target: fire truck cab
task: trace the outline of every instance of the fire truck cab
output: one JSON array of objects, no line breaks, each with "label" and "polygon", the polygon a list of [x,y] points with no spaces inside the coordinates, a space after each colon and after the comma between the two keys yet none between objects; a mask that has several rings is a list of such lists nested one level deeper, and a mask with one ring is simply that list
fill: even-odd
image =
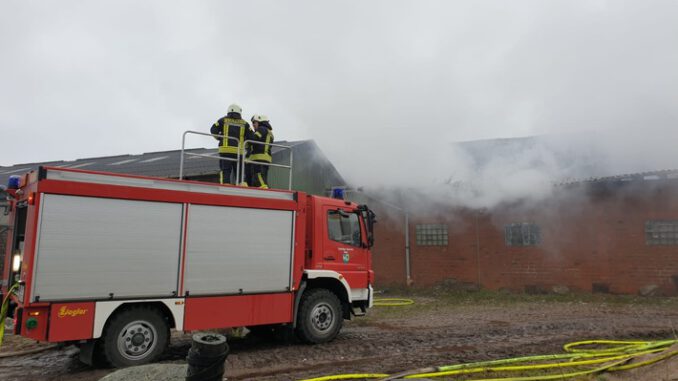
[{"label": "fire truck cab", "polygon": [[8,187],[10,222],[2,287],[3,295],[10,294],[16,334],[39,341],[79,344],[83,362],[103,363],[119,367],[153,362],[167,347],[170,329],[193,331],[235,327],[290,327],[304,343],[322,343],[335,339],[345,319],[364,314],[372,304],[374,275],[371,266],[374,214],[365,205],[292,191],[254,189],[192,181],[184,181],[50,167],[44,167],[20,177]]}]

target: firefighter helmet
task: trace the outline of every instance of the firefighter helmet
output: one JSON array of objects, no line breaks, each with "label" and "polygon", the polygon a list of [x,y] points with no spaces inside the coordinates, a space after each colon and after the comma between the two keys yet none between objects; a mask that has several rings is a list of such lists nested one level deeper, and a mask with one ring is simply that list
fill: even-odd
[{"label": "firefighter helmet", "polygon": [[242,113],[242,109],[239,105],[235,104],[231,104],[228,108],[228,113],[236,113],[240,114]]}]

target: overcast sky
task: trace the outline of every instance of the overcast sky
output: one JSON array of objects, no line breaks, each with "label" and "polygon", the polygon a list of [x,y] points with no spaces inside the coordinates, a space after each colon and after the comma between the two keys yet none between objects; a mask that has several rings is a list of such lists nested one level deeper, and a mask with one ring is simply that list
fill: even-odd
[{"label": "overcast sky", "polygon": [[[662,166],[672,164],[678,117],[678,1],[538,1],[180,1],[1,1],[0,28],[0,165],[179,149],[183,129],[207,130],[232,102],[240,103],[247,119],[255,112],[270,116],[276,139],[314,139],[346,177],[365,181],[382,169],[391,177],[403,176],[423,166],[412,158],[430,157],[448,161],[456,159],[439,155],[450,142],[538,134],[571,133],[619,152],[641,145],[630,161],[641,160],[646,154],[660,156]],[[195,146],[214,145],[211,140],[192,140]],[[609,142],[609,131],[624,139]]]}]

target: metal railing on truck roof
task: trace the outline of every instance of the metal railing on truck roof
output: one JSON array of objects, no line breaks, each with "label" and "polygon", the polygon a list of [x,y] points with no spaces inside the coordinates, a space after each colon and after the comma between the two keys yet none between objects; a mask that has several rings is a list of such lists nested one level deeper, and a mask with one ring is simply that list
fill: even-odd
[{"label": "metal railing on truck roof", "polygon": [[[180,157],[179,180],[183,180],[184,159],[185,155],[192,156],[202,157],[221,160],[238,162],[240,159],[240,154],[241,148],[238,138],[232,137],[217,134],[205,133],[196,131],[186,130],[182,135],[182,144]],[[236,159],[226,157],[216,156],[205,154],[201,154],[189,152],[185,152],[185,141],[188,134],[217,137],[223,139],[225,138],[230,140],[235,141],[238,148],[237,152]],[[239,170],[241,166],[236,166],[236,183],[239,183],[240,175]]]},{"label": "metal railing on truck roof", "polygon": [[242,161],[241,165],[242,169],[238,172],[245,174],[245,167],[246,163],[260,165],[265,165],[270,167],[287,168],[289,172],[288,183],[288,190],[292,190],[292,177],[293,155],[293,151],[291,146],[282,145],[278,144],[261,142],[252,140],[246,140],[244,143],[246,148],[250,144],[268,145],[273,147],[277,147],[289,150],[289,164],[287,165],[256,161],[250,160],[246,158]]},{"label": "metal railing on truck roof", "polygon": [[[230,161],[242,164],[236,166],[236,184],[242,183],[244,179],[245,169],[245,164],[250,164],[265,165],[274,167],[285,168],[289,169],[288,190],[292,190],[292,177],[293,155],[293,151],[291,146],[282,145],[278,144],[268,143],[271,146],[289,150],[289,165],[271,163],[254,161],[245,158],[241,160],[241,148],[245,147],[249,144],[258,144],[265,145],[267,143],[250,140],[246,140],[241,146],[238,138],[217,134],[206,133],[197,131],[187,130],[182,135],[182,144],[180,157],[179,180],[183,180],[184,172],[184,164],[185,156],[194,156],[220,160]],[[238,150],[235,159],[233,158],[188,152],[187,153],[185,147],[186,137],[190,134],[215,137],[228,139],[237,143]]]}]

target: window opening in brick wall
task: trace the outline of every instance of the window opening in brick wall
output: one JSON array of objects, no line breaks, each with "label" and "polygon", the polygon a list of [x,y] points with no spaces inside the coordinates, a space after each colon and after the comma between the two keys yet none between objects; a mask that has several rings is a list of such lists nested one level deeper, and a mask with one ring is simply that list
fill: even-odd
[{"label": "window opening in brick wall", "polygon": [[505,241],[507,246],[534,246],[541,243],[541,234],[539,226],[533,223],[513,223],[505,226]]},{"label": "window opening in brick wall", "polygon": [[645,229],[646,245],[678,245],[678,220],[648,220],[645,224]]},{"label": "window opening in brick wall", "polygon": [[448,246],[448,229],[446,224],[416,224],[416,243],[420,246]]}]

